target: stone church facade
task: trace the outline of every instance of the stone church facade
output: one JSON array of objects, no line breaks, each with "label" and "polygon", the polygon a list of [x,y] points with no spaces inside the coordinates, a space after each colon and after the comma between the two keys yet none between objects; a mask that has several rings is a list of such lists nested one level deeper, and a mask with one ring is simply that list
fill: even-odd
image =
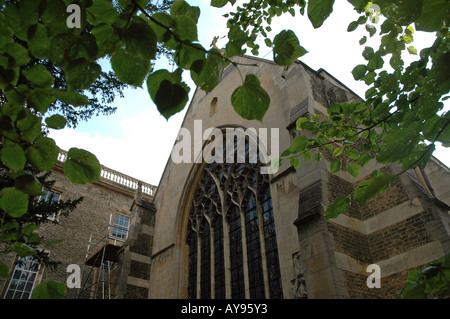
[{"label": "stone church facade", "polygon": [[[371,162],[362,169],[357,180],[344,169],[333,176],[330,171],[331,156],[324,155],[321,161],[302,162],[296,170],[285,163],[275,174],[260,174],[260,162],[251,165],[248,156],[246,163],[213,163],[207,158],[216,156],[217,139],[203,137],[203,150],[210,148],[201,154],[195,144],[188,152],[194,160],[189,163],[168,161],[147,217],[143,207],[138,217],[148,221],[137,225],[141,229],[132,236],[131,243],[139,243],[145,238],[149,245],[133,258],[128,259],[131,268],[145,270],[139,279],[130,275],[122,297],[138,295],[143,298],[394,298],[405,283],[408,271],[419,268],[440,257],[450,250],[449,169],[434,157],[425,169],[418,169],[402,175],[389,189],[362,207],[353,204],[347,213],[329,221],[324,218],[324,208],[337,197],[348,194],[374,169],[396,173],[399,169],[396,165],[381,166]],[[241,58],[240,62],[259,66],[239,66],[243,78],[248,73],[256,74],[271,98],[271,105],[262,122],[244,120],[232,109],[229,96],[242,80],[239,73],[232,65],[224,71],[223,80],[213,91],[206,93],[199,89],[195,93],[181,127],[194,134],[200,119],[203,128],[217,128],[226,136],[228,128],[241,128],[246,133],[248,144],[253,142],[271,154],[273,145],[266,139],[251,134],[248,128],[261,129],[279,128],[279,151],[287,150],[296,134],[295,122],[299,117],[314,114],[325,116],[327,108],[336,102],[361,101],[359,97],[324,70],[314,71],[300,61],[285,69],[269,61],[253,58]],[[381,272],[381,288],[369,288],[366,283],[368,276],[367,267],[377,263]]]},{"label": "stone church facade", "polygon": [[[324,219],[324,208],[337,197],[351,193],[359,181],[369,175],[373,169],[395,173],[400,169],[395,165],[381,166],[371,161],[362,169],[358,178],[352,177],[344,168],[336,174],[330,174],[331,155],[325,153],[320,161],[302,161],[296,170],[286,162],[275,172],[268,174],[264,171],[267,160],[264,155],[276,153],[275,146],[281,152],[289,147],[298,133],[294,124],[299,117],[315,114],[325,117],[328,109],[334,102],[361,101],[360,97],[324,70],[315,71],[299,61],[286,69],[264,59],[244,57],[237,61],[258,66],[239,66],[240,74],[232,65],[225,69],[222,82],[211,92],[195,91],[180,130],[200,136],[200,144],[190,142],[191,148],[182,150],[183,155],[189,155],[192,160],[178,163],[169,157],[158,188],[136,181],[112,182],[104,177],[97,185],[85,185],[75,191],[88,196],[87,217],[60,223],[59,228],[67,234],[85,233],[82,239],[71,235],[65,245],[73,245],[51,253],[55,258],[60,257],[70,263],[64,255],[78,256],[77,263],[85,264],[94,269],[94,276],[86,282],[98,282],[104,272],[95,258],[101,256],[102,261],[114,260],[110,282],[114,283],[107,297],[152,299],[195,298],[219,299],[228,298],[394,298],[406,281],[408,271],[420,268],[450,251],[450,180],[449,169],[433,157],[427,166],[402,174],[392,186],[362,207],[352,204],[348,212],[334,219]],[[256,74],[271,98],[271,105],[262,122],[244,120],[232,109],[230,95],[248,73]],[[86,255],[87,229],[100,232],[101,226],[106,224],[111,211],[130,218],[123,242],[112,241],[109,236],[102,248]],[[374,263],[380,267],[381,288],[369,288],[366,282],[370,274],[366,268]],[[90,287],[87,298],[105,297]],[[63,281],[67,276],[64,269],[53,277]],[[79,291],[71,290],[69,298],[80,296]],[[174,149],[185,139],[185,134],[176,141]],[[228,160],[218,163],[211,159],[222,157]],[[112,228],[120,235],[120,227],[113,223]],[[66,183],[61,175],[60,185]]]}]

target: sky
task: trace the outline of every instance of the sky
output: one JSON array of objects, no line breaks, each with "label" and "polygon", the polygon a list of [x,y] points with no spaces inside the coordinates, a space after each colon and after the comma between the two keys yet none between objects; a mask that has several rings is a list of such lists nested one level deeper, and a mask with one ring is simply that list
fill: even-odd
[{"label": "sky", "polygon": [[[158,185],[176,138],[189,103],[182,112],[178,113],[167,120],[158,112],[149,95],[144,81],[143,88],[131,88],[124,91],[125,98],[117,98],[113,105],[117,107],[117,111],[112,115],[95,117],[78,125],[76,129],[51,130],[50,135],[59,147],[65,150],[74,147],[85,149],[96,155],[102,165],[154,185]],[[348,24],[359,16],[347,1],[339,0],[335,5],[333,12],[320,29],[314,29],[306,16],[301,16],[297,10],[295,18],[288,13],[273,20],[271,26],[273,30],[269,35],[271,39],[282,30],[290,29],[296,33],[302,46],[309,52],[299,59],[315,70],[322,68],[339,80],[362,98],[368,87],[362,82],[354,80],[351,71],[355,65],[365,63],[361,54],[364,47],[359,45],[359,39],[368,33],[361,27],[352,32],[346,32]],[[210,7],[210,0],[186,0],[189,4],[199,6],[201,10],[198,27],[199,41],[205,48],[209,48],[214,36],[223,37],[227,35],[226,23],[227,19],[221,16],[232,8],[230,4],[220,9]],[[428,33],[415,32],[413,45],[419,49],[432,44],[432,38]],[[450,153],[448,149],[439,148],[433,155],[450,167]],[[273,53],[261,40],[259,57],[273,60]],[[190,88],[190,100],[195,90],[195,86],[188,72],[184,72],[183,78]],[[172,71],[165,60],[157,62],[156,69],[167,68]],[[368,39],[367,45],[377,48],[376,39]],[[408,63],[418,57],[405,55],[404,59]],[[218,41],[217,47],[225,46],[226,39]]]}]

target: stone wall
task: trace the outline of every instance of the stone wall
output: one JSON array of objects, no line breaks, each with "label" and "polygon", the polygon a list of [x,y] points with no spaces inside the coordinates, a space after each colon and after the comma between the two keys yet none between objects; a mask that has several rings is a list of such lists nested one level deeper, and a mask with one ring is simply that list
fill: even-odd
[{"label": "stone wall", "polygon": [[[419,269],[424,265],[442,256],[449,249],[448,242],[450,233],[446,230],[449,226],[450,219],[445,204],[440,204],[430,197],[416,181],[410,171],[410,175],[404,174],[393,183],[390,188],[377,196],[362,207],[353,203],[348,212],[335,219],[328,220],[328,231],[333,234],[335,249],[335,256],[338,266],[342,271],[350,298],[395,298],[398,294],[406,281],[408,271]],[[328,174],[328,198],[330,202],[340,196],[347,195],[356,187],[358,182],[345,179],[346,174],[336,175]],[[368,289],[366,282],[368,275],[366,269],[369,264],[378,264],[381,268],[381,289]],[[395,170],[395,168],[385,167],[379,170],[385,172]]]},{"label": "stone wall", "polygon": [[[347,162],[343,161],[342,169],[336,176],[330,173],[331,154],[325,152],[322,160],[305,162],[301,159],[300,168],[294,169],[285,163],[278,172],[270,176],[270,181],[284,298],[390,298],[395,296],[405,279],[409,269],[415,269],[437,258],[450,249],[449,217],[446,208],[429,192],[424,192],[425,181],[419,181],[417,176],[403,175],[393,183],[390,189],[369,202],[363,208],[353,202],[347,213],[328,221],[324,216],[325,207],[339,196],[348,195],[354,190],[360,179],[368,176],[374,169],[396,173],[397,167],[384,167],[371,161],[362,169],[358,180],[346,171]],[[241,65],[239,74],[232,66],[225,70],[223,81],[208,94],[197,88],[182,125],[193,133],[195,120],[201,120],[204,130],[210,127],[279,128],[279,152],[288,148],[298,132],[294,129],[297,117],[315,114],[325,118],[329,106],[336,102],[363,100],[324,70],[314,71],[300,61],[286,68],[277,66],[270,61],[254,58],[239,58],[238,62],[258,65],[254,66]],[[202,162],[174,164],[169,157],[155,200],[156,216],[149,294],[149,298],[185,298],[187,294],[187,271],[188,267],[186,237],[187,219],[192,193],[198,182]],[[249,72],[259,76],[262,86],[270,95],[271,105],[262,122],[243,120],[234,110],[230,103],[230,95],[241,82],[240,72],[243,77]],[[369,289],[366,284],[367,274],[366,269],[370,263],[378,263],[382,270],[382,289]],[[436,162],[428,169],[435,174],[431,183],[439,194],[448,194],[446,183],[437,181],[437,177],[448,176],[448,171]],[[196,150],[192,147],[193,160],[197,158]],[[266,146],[271,153],[270,145]]]},{"label": "stone wall", "polygon": [[[52,190],[61,193],[61,200],[84,198],[77,208],[66,217],[58,216],[54,222],[42,224],[38,232],[43,238],[43,244],[55,240],[64,239],[64,241],[47,249],[51,260],[60,263],[56,269],[42,269],[41,276],[47,280],[54,280],[65,283],[70,273],[66,271],[68,265],[73,264],[78,265],[85,275],[90,271],[90,267],[84,266],[88,245],[92,234],[92,241],[97,241],[108,235],[108,225],[110,221],[114,222],[114,217],[116,213],[131,217],[130,208],[134,198],[136,185],[126,184],[131,180],[123,178],[127,175],[120,174],[120,180],[117,172],[102,167],[102,178],[97,182],[91,184],[77,185],[70,182],[62,173],[62,162],[53,169],[50,180],[56,180]],[[76,298],[79,290],[75,288],[67,290],[66,298]],[[13,271],[15,256],[8,255],[7,263]],[[0,282],[0,294],[5,292],[8,282],[4,280]],[[117,241],[116,245],[122,245],[124,242]],[[94,274],[97,269],[92,269]]]}]

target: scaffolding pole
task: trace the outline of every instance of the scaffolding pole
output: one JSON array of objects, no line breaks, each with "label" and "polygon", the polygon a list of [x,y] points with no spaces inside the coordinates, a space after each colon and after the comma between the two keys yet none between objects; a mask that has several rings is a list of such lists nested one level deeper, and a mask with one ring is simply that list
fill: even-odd
[{"label": "scaffolding pole", "polygon": [[118,261],[118,253],[124,241],[114,236],[113,229],[123,229],[128,230],[127,228],[117,225],[112,225],[112,213],[109,218],[109,222],[104,230],[100,231],[100,238],[95,238],[91,232],[82,271],[82,284],[77,296],[78,299],[110,299],[113,297],[112,288],[113,285],[111,272],[112,268]]}]

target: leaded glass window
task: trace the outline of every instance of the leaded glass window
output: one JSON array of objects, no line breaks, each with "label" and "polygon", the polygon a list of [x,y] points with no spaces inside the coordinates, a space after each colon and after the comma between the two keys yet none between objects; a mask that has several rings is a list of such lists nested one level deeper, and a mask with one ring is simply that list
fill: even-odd
[{"label": "leaded glass window", "polygon": [[36,282],[40,267],[40,264],[38,259],[32,256],[26,257],[19,257],[12,276],[5,294],[4,299],[29,299],[34,286]]},{"label": "leaded glass window", "polygon": [[[272,204],[268,176],[260,173],[260,163],[257,156],[249,153],[249,138],[245,142],[245,162],[239,164],[237,154],[233,155],[234,161],[206,164],[203,168],[202,175],[196,188],[191,205],[188,222],[187,243],[189,250],[188,285],[188,298],[283,298]],[[234,152],[239,149],[235,137]],[[223,150],[225,159],[226,146]]]}]

